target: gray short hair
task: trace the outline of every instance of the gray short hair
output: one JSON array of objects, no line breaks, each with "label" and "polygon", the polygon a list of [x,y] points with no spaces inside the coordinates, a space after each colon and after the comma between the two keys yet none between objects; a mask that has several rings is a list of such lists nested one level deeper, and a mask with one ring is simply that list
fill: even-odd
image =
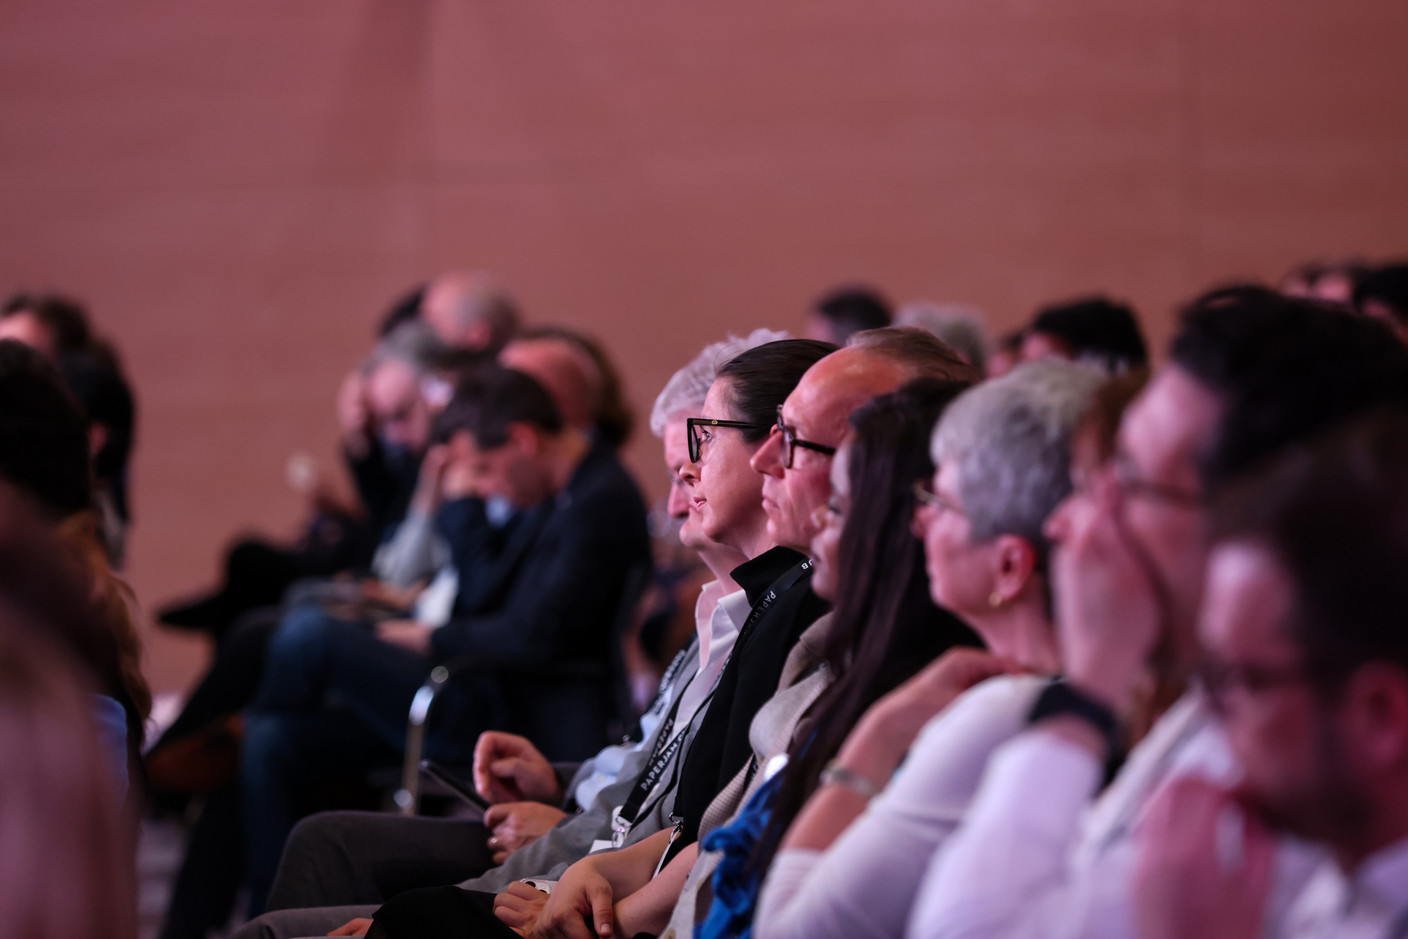
[{"label": "gray short hair", "polygon": [[977,307],[956,303],[939,304],[926,301],[916,301],[903,306],[896,314],[895,325],[917,327],[930,332],[961,354],[979,371],[984,371],[991,342],[984,324],[984,316]]},{"label": "gray short hair", "polygon": [[411,320],[399,324],[379,341],[363,366],[364,373],[369,373],[385,362],[395,360],[407,365],[418,377],[435,370],[446,350],[430,326],[419,320]]},{"label": "gray short hair", "polygon": [[744,351],[770,342],[792,338],[788,332],[765,329],[758,329],[741,338],[731,333],[725,340],[708,345],[688,363],[671,377],[655,400],[650,419],[650,429],[655,436],[662,437],[669,417],[684,410],[699,411],[716,376],[718,369]]},{"label": "gray short hair", "polygon": [[930,378],[953,381],[978,382],[983,375],[950,346],[926,330],[910,326],[892,326],[856,332],[846,342],[845,348],[862,350],[895,363],[907,373],[909,379]]},{"label": "gray short hair", "polygon": [[945,411],[931,437],[931,455],[936,465],[957,464],[957,495],[970,522],[974,541],[985,541],[1002,534],[1016,534],[1031,543],[1044,562],[1047,544],[1041,529],[1046,518],[1070,490],[1071,439],[1076,426],[1093,401],[1094,393],[1107,376],[1091,367],[1065,361],[1045,360],[1021,365],[1000,378],[989,380],[961,394]]}]

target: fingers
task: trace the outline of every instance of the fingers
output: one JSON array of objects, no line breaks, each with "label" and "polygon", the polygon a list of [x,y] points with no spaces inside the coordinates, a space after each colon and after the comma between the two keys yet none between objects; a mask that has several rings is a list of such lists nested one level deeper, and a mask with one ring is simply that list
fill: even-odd
[{"label": "fingers", "polygon": [[504,776],[494,768],[505,757],[521,751],[525,745],[531,749],[531,744],[516,735],[501,732],[489,731],[481,734],[476,744],[473,759],[472,777],[477,791],[492,802],[512,801],[519,798],[515,787],[506,786],[504,782],[512,782],[513,776]]},{"label": "fingers", "polygon": [[496,829],[511,817],[512,807],[516,803],[502,802],[490,806],[485,813],[483,822],[489,829]]},{"label": "fingers", "polygon": [[611,889],[603,882],[588,885],[587,896],[591,906],[591,914],[597,936],[607,939],[614,934],[614,922],[613,897]]},{"label": "fingers", "polygon": [[548,897],[541,891],[520,882],[515,882],[495,897],[493,912],[498,919],[515,930],[526,930],[535,925]]},{"label": "fingers", "polygon": [[472,779],[476,789],[483,797],[490,798],[491,782],[487,765],[492,761],[497,733],[491,731],[482,733],[475,744],[472,763]]},{"label": "fingers", "polygon": [[540,902],[544,901],[548,895],[541,890],[520,881],[515,881],[507,886],[504,893],[519,899]]},{"label": "fingers", "polygon": [[1250,896],[1265,896],[1270,888],[1275,865],[1276,841],[1265,825],[1258,819],[1245,812],[1241,814],[1243,819],[1243,873]]},{"label": "fingers", "polygon": [[524,766],[524,761],[515,756],[496,758],[489,764],[489,773],[499,781],[518,780],[518,775]]},{"label": "fingers", "polygon": [[364,936],[371,926],[373,921],[368,918],[358,918],[352,920],[335,930],[327,934],[330,936]]}]

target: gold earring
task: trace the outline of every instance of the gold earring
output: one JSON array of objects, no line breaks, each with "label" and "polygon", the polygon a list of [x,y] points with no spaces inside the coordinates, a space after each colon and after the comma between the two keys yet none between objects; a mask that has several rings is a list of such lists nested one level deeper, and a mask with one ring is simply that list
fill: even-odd
[{"label": "gold earring", "polygon": [[1004,601],[1004,598],[998,590],[994,590],[990,595],[989,600],[990,607],[996,609],[1003,605]]}]

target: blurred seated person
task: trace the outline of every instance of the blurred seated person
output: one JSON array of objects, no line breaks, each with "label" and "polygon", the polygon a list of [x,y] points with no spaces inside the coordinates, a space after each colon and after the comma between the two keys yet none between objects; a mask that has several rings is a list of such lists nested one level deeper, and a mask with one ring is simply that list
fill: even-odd
[{"label": "blurred seated person", "polygon": [[[1222,493],[1215,506],[1208,583],[1199,626],[1203,649],[1202,682],[1243,771],[1236,787],[1188,778],[1165,790],[1150,813],[1137,882],[1141,937],[1393,937],[1408,928],[1408,642],[1403,619],[1408,602],[1408,414],[1402,408],[1352,422],[1286,454]],[[1327,857],[1278,923],[1268,914],[1276,871],[1276,832],[1319,843]]]},{"label": "blurred seated person", "polygon": [[[405,515],[378,547],[370,563],[370,576],[355,580],[304,580],[289,589],[282,604],[251,611],[220,639],[215,662],[190,697],[180,716],[148,756],[148,769],[157,785],[175,792],[201,792],[220,784],[234,773],[239,726],[225,720],[249,704],[262,671],[267,639],[288,608],[308,605],[331,611],[341,618],[374,620],[409,615],[423,622],[441,624],[447,620],[459,589],[459,572],[451,555],[451,539],[467,534],[457,530],[466,523],[484,524],[504,535],[515,511],[502,497],[486,501],[482,515],[466,516],[456,504],[471,492],[463,467],[455,467],[446,441],[437,434],[421,463],[417,483]],[[585,432],[593,429],[598,413],[581,405],[601,398],[589,373],[593,367],[568,340],[555,337],[511,342],[501,355],[545,386],[561,410],[571,409],[569,424]],[[465,368],[437,368],[420,383],[428,420],[439,414]]]},{"label": "blurred seated person", "polygon": [[[248,868],[254,910],[261,908],[289,827],[310,808],[311,791],[317,783],[399,758],[410,700],[435,663],[467,656],[493,666],[532,666],[544,663],[599,660],[604,654],[626,573],[649,560],[643,508],[634,485],[607,447],[563,423],[547,391],[523,373],[487,365],[463,381],[442,416],[453,458],[468,473],[477,496],[506,498],[518,514],[502,545],[473,521],[457,528],[471,536],[451,546],[460,577],[454,615],[440,628],[415,620],[386,620],[371,629],[312,610],[293,611],[274,634],[258,692],[246,715],[241,761]],[[477,676],[475,682],[456,683],[440,706],[439,731],[431,733],[426,755],[451,763],[467,758],[478,731],[504,724],[503,702],[494,686]],[[570,739],[588,715],[562,711],[564,695],[545,695],[533,704],[544,712],[513,717],[555,733],[543,743],[563,758],[592,739]],[[484,502],[463,502],[461,512],[483,514]]]},{"label": "blurred seated person", "polygon": [[[29,506],[57,539],[81,572],[96,628],[69,636],[100,683],[97,719],[111,750],[114,776],[119,780],[122,795],[141,780],[139,754],[151,701],[150,691],[140,669],[141,647],[135,623],[136,605],[130,589],[109,568],[99,534],[97,513],[93,507],[88,439],[84,419],[55,368],[33,349],[14,340],[0,340],[0,490]],[[10,558],[12,564],[22,565],[23,558]]]},{"label": "blurred seated person", "polygon": [[[500,353],[499,363],[540,378],[563,410],[564,420],[591,428],[603,441],[618,450],[629,441],[635,419],[625,398],[624,386],[619,370],[600,342],[582,331],[559,325],[549,325],[526,329]],[[533,367],[535,362],[552,363],[552,349],[557,349],[556,358],[568,358],[574,363],[577,373],[572,383],[550,378],[546,369]],[[566,376],[571,374],[566,368],[556,368],[551,375]]]},{"label": "blurred seated person", "polygon": [[1102,296],[1094,296],[1046,306],[1037,312],[1024,334],[1022,342],[1022,360],[1029,361],[1052,357],[1089,363],[1111,373],[1148,366],[1147,348],[1133,307]]},{"label": "blurred seated person", "polygon": [[1355,298],[1359,282],[1370,271],[1370,266],[1357,257],[1335,260],[1315,260],[1296,265],[1283,276],[1277,285],[1277,290],[1288,296],[1322,301],[1346,308],[1356,305]]},{"label": "blurred seated person", "polygon": [[94,500],[101,517],[103,539],[111,566],[120,569],[124,565],[126,530],[131,521],[128,491],[130,458],[135,436],[135,398],[112,343],[93,334],[86,309],[78,302],[58,295],[19,293],[9,298],[0,313],[0,338],[13,338],[31,346],[56,364],[88,419],[94,474]]},{"label": "blurred seated person", "polygon": [[0,753],[0,895],[0,936],[22,939],[86,939],[96,936],[137,939],[136,890],[133,859],[135,826],[121,808],[121,796],[114,791],[110,752],[96,726],[90,700],[100,684],[54,633],[63,631],[48,615],[82,618],[91,614],[78,602],[65,564],[34,528],[16,524],[10,503],[0,538],[0,558],[21,560],[28,581],[15,583],[9,566],[0,577]]},{"label": "blurred seated person", "polygon": [[986,361],[985,378],[997,378],[1003,376],[1023,360],[1022,349],[1026,330],[1019,329],[1005,333],[999,337]]},{"label": "blurred seated person", "polygon": [[[1408,392],[1408,353],[1381,325],[1258,287],[1232,287],[1209,292],[1186,307],[1166,361],[1122,416],[1114,460],[1091,480],[1083,509],[1053,517],[1051,569],[1064,677],[1044,690],[1017,734],[994,751],[961,824],[929,864],[908,920],[909,936],[1126,936],[1135,934],[1134,861],[1148,832],[1142,822],[1159,790],[1186,776],[1232,784],[1242,775],[1207,699],[1191,678],[1199,661],[1197,614],[1204,591],[1209,501],[1241,473],[1354,414],[1404,400]],[[1278,847],[1279,911],[1312,861],[1302,846],[1284,840]],[[1155,705],[1148,728],[1111,778],[1111,762],[1120,758],[1148,701]]]},{"label": "blurred seated person", "polygon": [[119,570],[125,565],[127,529],[131,522],[131,511],[128,499],[128,469],[134,444],[135,420],[135,402],[130,387],[109,357],[91,349],[60,353],[57,363],[65,382],[76,398],[86,418],[93,466],[95,507],[99,513],[103,541],[110,563]]},{"label": "blurred seated person", "polygon": [[366,362],[344,381],[337,408],[345,457],[360,497],[362,518],[351,518],[347,510],[314,491],[314,512],[302,542],[287,548],[256,538],[240,540],[227,552],[222,586],[207,595],[168,606],[157,615],[167,625],[212,631],[218,638],[245,611],[278,603],[295,580],[366,568],[379,546],[404,517],[418,478],[419,463],[427,446],[434,406],[425,395],[427,380],[433,376],[442,347],[423,324],[412,322],[399,326],[380,342]]},{"label": "blurred seated person", "polygon": [[[430,328],[443,346],[480,355],[487,359],[495,357],[519,331],[521,315],[516,301],[484,272],[449,272],[438,276],[425,285],[419,294],[417,318]],[[390,314],[395,317],[402,304]]]},{"label": "blurred seated person", "polygon": [[889,301],[873,288],[858,285],[834,289],[816,300],[808,312],[805,333],[806,338],[828,342],[838,346],[844,345],[853,334],[866,330],[883,328],[891,325],[892,313]]},{"label": "blurred seated person", "polygon": [[1397,263],[1374,268],[1364,272],[1358,281],[1354,292],[1353,303],[1361,314],[1384,322],[1400,340],[1408,344],[1408,263]]},{"label": "blurred seated person", "polygon": [[926,301],[917,301],[904,304],[895,315],[894,325],[917,327],[928,331],[944,342],[982,373],[986,373],[986,365],[992,341],[986,330],[982,311],[975,307],[960,303],[934,303]]}]

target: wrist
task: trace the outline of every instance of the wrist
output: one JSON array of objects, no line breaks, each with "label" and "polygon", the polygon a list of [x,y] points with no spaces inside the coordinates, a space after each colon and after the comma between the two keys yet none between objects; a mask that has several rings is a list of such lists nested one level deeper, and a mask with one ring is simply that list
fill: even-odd
[{"label": "wrist", "polygon": [[901,742],[880,714],[866,716],[857,726],[855,732],[848,737],[832,763],[872,781],[888,780],[898,766],[910,742]]},{"label": "wrist", "polygon": [[1123,755],[1127,736],[1124,723],[1113,709],[1102,698],[1067,680],[1056,680],[1047,684],[1035,701],[1028,716],[1029,723],[1053,731],[1066,740],[1098,756],[1107,763],[1112,763]]}]

